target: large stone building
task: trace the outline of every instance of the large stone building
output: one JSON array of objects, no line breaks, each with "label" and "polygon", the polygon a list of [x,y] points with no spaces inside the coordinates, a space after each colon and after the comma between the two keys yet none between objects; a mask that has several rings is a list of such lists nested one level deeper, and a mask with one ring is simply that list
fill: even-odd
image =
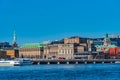
[{"label": "large stone building", "polygon": [[74,59],[74,54],[77,53],[84,53],[85,49],[85,47],[78,44],[52,44],[44,46],[44,58],[47,59],[63,59],[61,58],[66,59]]},{"label": "large stone building", "polygon": [[44,44],[40,43],[31,43],[29,44],[23,44],[19,49],[19,57],[33,58],[38,58],[42,59],[43,57],[43,48]]},{"label": "large stone building", "polygon": [[47,59],[74,59],[74,54],[77,53],[82,53],[80,54],[84,53],[85,50],[87,50],[87,38],[81,38],[76,36],[74,37],[66,38],[62,40],[58,41],[53,41],[51,44],[44,46],[44,58]]},{"label": "large stone building", "polygon": [[75,48],[74,44],[59,44],[58,47],[58,59],[61,58],[69,59],[73,59],[74,57],[73,56],[76,51],[77,53],[77,48]]},{"label": "large stone building", "polygon": [[[68,59],[73,59],[73,55],[75,51],[74,44],[54,44],[50,45],[44,46],[44,53],[45,59],[57,59],[61,58]],[[77,51],[77,50],[76,49],[76,51]]]},{"label": "large stone building", "polygon": [[58,44],[51,44],[44,46],[44,59],[56,59],[58,54]]}]

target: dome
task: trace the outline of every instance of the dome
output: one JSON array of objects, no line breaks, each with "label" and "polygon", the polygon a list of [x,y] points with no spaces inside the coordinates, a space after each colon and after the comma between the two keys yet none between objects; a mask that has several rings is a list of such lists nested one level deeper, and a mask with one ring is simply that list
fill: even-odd
[{"label": "dome", "polygon": [[109,39],[108,35],[107,33],[104,39],[104,41],[110,41],[110,37]]}]

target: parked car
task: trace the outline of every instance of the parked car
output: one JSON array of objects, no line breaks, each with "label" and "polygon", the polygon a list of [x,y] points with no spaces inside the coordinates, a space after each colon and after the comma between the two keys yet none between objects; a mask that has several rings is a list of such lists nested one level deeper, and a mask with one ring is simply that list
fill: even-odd
[{"label": "parked car", "polygon": [[64,60],[66,58],[62,57],[59,57],[58,60]]}]

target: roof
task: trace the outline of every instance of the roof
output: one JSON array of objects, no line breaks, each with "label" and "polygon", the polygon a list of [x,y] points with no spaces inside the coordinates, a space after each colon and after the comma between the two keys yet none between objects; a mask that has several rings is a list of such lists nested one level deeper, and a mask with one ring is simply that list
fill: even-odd
[{"label": "roof", "polygon": [[[116,48],[118,46],[112,45],[105,46],[103,45],[97,45],[96,48],[105,48],[104,52],[105,51],[108,51],[110,47],[111,48]],[[99,50],[96,51],[103,51],[101,50],[97,49]]]},{"label": "roof", "polygon": [[104,39],[104,41],[110,41],[110,37],[109,39],[108,35],[107,33]]},{"label": "roof", "polygon": [[24,44],[19,48],[41,48],[45,46],[47,44],[39,43],[27,43],[29,44]]}]

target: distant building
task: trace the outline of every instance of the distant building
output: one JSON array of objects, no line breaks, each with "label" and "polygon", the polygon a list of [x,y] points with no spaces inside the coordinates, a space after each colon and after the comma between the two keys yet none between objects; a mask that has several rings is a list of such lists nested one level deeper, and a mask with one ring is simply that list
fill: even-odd
[{"label": "distant building", "polygon": [[45,44],[41,43],[31,43],[27,44],[23,44],[19,49],[19,57],[20,57],[23,56],[21,57],[32,58],[38,58],[42,59],[43,57],[43,48]]},{"label": "distant building", "polygon": [[[115,45],[120,47],[120,35],[108,35],[109,39],[110,37],[111,44],[115,44]],[[101,41],[103,44],[104,42],[103,43],[104,38],[95,38],[94,41]]]},{"label": "distant building", "polygon": [[65,38],[64,41],[65,44],[71,43],[69,44],[76,44],[74,43],[78,44],[83,43],[87,43],[87,38],[81,38],[77,36],[73,36],[75,37]]},{"label": "distant building", "polygon": [[50,45],[51,44],[64,44],[64,40],[54,40],[56,41],[51,41]]},{"label": "distant building", "polygon": [[113,35],[109,35],[109,38],[120,38],[120,34],[111,34]]},{"label": "distant building", "polygon": [[78,37],[73,37],[69,38],[65,38],[64,41],[65,44],[72,43],[70,44],[75,43],[79,44],[80,42],[80,38]]},{"label": "distant building", "polygon": [[12,49],[12,46],[8,43],[10,42],[0,42],[0,49],[3,50]]}]

